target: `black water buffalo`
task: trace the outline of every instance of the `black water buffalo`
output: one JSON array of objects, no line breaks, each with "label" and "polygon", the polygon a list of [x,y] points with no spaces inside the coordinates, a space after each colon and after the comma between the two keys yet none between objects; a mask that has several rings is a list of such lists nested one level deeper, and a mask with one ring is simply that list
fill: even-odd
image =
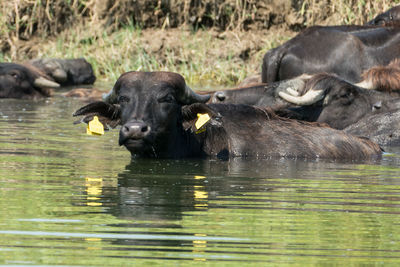
[{"label": "black water buffalo", "polygon": [[[295,90],[300,89],[301,93],[296,93],[288,94],[289,91],[277,93],[285,100],[297,105],[303,106],[307,106],[314,111],[312,116],[304,119],[311,121],[324,122],[337,129],[343,129],[357,122],[361,119],[372,115],[393,110],[400,108],[400,98],[394,98],[389,94],[383,92],[361,88],[355,85],[345,81],[334,75],[330,74],[315,74],[308,80],[303,88],[294,88]],[[393,127],[399,127],[400,125],[393,125]]]},{"label": "black water buffalo", "polygon": [[[303,74],[303,75],[290,79],[267,84],[263,83],[257,84],[252,86],[229,89],[214,92],[211,99],[211,103],[222,103],[245,104],[261,107],[271,107],[275,106],[282,107],[286,106],[289,107],[288,102],[284,101],[279,97],[279,93],[284,92],[288,92],[289,90],[296,91],[296,94],[302,94],[310,89],[310,84],[319,77],[331,77],[331,83],[348,84],[346,83],[341,83],[339,78],[334,75],[318,74],[311,75]],[[362,75],[363,80],[355,85],[362,88],[384,92],[394,97],[400,97],[400,59],[395,59],[386,66],[375,66],[365,71]],[[301,100],[303,106],[317,102],[316,100],[308,95],[310,103],[307,104],[304,100]],[[317,91],[311,89],[310,94],[314,94],[318,95]],[[392,99],[387,95],[382,95],[383,98]]]},{"label": "black water buffalo", "polygon": [[[339,129],[358,129],[348,133],[366,136],[381,145],[397,145],[399,141],[400,124],[391,113],[400,107],[400,68],[393,62],[393,66],[380,66],[372,68],[365,73],[365,79],[359,84],[369,88],[361,88],[345,81],[332,74],[324,74],[304,75],[291,79],[268,84],[263,84],[240,89],[218,91],[214,93],[211,99],[212,103],[225,103],[246,104],[261,107],[269,107],[281,116],[309,121],[315,121],[329,124],[332,127]],[[279,100],[280,96],[287,101]]]},{"label": "black water buffalo", "polygon": [[298,90],[299,88],[303,88],[306,80],[310,78],[310,75],[304,75],[287,80],[271,83],[270,84],[262,83],[257,84],[246,87],[241,87],[230,89],[217,91],[213,93],[210,102],[213,103],[238,104],[244,104],[256,106],[261,107],[266,107],[278,105],[287,104],[287,102],[283,100],[279,97],[279,92],[285,91],[289,88],[294,88],[294,90]]},{"label": "black water buffalo", "polygon": [[0,98],[7,98],[30,99],[36,99],[50,96],[51,92],[50,88],[59,87],[59,84],[49,80],[43,75],[39,72],[24,65],[13,63],[0,63]]},{"label": "black water buffalo", "polygon": [[289,90],[293,90],[298,91],[305,87],[305,82],[312,76],[308,75],[302,75],[292,79],[267,84],[262,83],[247,87],[228,89],[214,92],[209,102],[211,103],[230,104],[245,104],[265,108],[267,107],[272,109],[278,115],[283,117],[304,120],[309,118],[314,112],[314,108],[306,107],[292,109],[295,105],[282,99],[279,95],[280,92],[286,92]]},{"label": "black water buffalo", "polygon": [[262,71],[262,82],[268,83],[293,78],[305,73],[312,74],[323,72],[334,73],[340,77],[352,83],[356,83],[361,81],[361,75],[363,71],[377,65],[387,65],[392,59],[400,57],[400,24],[382,27],[372,26],[314,26],[306,29],[293,38],[282,45],[268,51],[263,58]]},{"label": "black water buffalo", "polygon": [[90,63],[83,58],[71,59],[61,59],[50,58],[46,59],[37,59],[29,61],[28,63],[39,69],[55,80],[58,83],[62,85],[69,85],[92,84],[95,82],[96,78],[94,74],[93,69]]},{"label": "black water buffalo", "polygon": [[367,23],[370,25],[383,25],[388,24],[395,21],[400,21],[400,5],[393,7],[387,11],[381,14],[380,14],[370,21]]},{"label": "black water buffalo", "polygon": [[[119,140],[119,144],[124,146],[131,152],[132,156],[172,158],[214,156],[225,158],[239,156],[266,157],[341,158],[356,158],[363,159],[380,155],[381,151],[378,145],[366,139],[362,139],[331,128],[317,124],[280,118],[262,109],[246,105],[204,104],[210,97],[196,94],[186,85],[183,77],[176,73],[164,72],[128,72],[121,76],[103,102],[95,102],[85,106],[76,111],[74,116],[85,115],[83,121],[88,121],[96,114],[104,124],[121,125]],[[203,125],[198,125],[200,119],[208,116]]]}]

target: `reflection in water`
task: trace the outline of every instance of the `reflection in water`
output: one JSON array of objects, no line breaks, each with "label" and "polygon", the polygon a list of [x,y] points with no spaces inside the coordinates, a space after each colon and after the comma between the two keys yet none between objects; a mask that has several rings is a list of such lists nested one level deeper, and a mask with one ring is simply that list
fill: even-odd
[{"label": "reflection in water", "polygon": [[102,193],[103,181],[101,178],[94,178],[86,177],[86,187],[87,187],[86,191],[88,196],[87,197],[87,205],[90,206],[100,206],[103,204],[100,202],[98,202]]},{"label": "reflection in water", "polygon": [[[195,185],[194,188],[194,199],[195,203],[194,207],[197,209],[206,209],[208,206],[207,202],[208,200],[208,193],[205,191],[206,189],[204,185]],[[193,179],[206,179],[206,177],[205,176],[197,175],[193,177],[195,178]]]},{"label": "reflection in water", "polygon": [[82,104],[75,99],[55,98],[34,102],[14,100],[0,100],[0,188],[0,265],[65,265],[166,266],[206,264],[213,265],[230,264],[254,266],[265,265],[355,265],[400,264],[400,231],[398,226],[400,201],[400,149],[388,148],[382,160],[374,162],[311,161],[282,159],[272,160],[232,159],[225,161],[212,159],[158,160],[130,159],[130,153],[117,145],[118,130],[111,131],[100,137],[87,136],[85,125],[72,125],[72,112]]},{"label": "reflection in water", "polygon": [[194,171],[201,172],[201,166],[196,162],[186,164],[182,162],[138,160],[127,166],[123,172],[118,175],[118,194],[115,198],[116,205],[110,209],[113,214],[119,218],[129,219],[133,219],[137,221],[144,220],[162,222],[165,220],[181,220],[184,212],[194,210],[195,201],[191,179],[194,176],[187,173],[187,167]]}]

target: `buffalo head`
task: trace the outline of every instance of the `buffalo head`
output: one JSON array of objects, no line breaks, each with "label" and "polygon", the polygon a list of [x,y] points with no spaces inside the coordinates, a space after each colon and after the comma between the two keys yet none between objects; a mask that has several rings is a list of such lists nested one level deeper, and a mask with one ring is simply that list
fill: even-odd
[{"label": "buffalo head", "polygon": [[30,68],[20,64],[12,63],[0,63],[0,98],[36,99],[50,96],[50,88],[59,87],[59,84],[49,80],[40,75],[40,73]]},{"label": "buffalo head", "polygon": [[96,79],[91,64],[83,58],[71,59],[64,59],[49,58],[45,59],[34,59],[28,63],[39,69],[55,80],[57,82],[63,85],[93,84]]},{"label": "buffalo head", "polygon": [[212,95],[211,102],[214,103],[237,104],[244,104],[256,106],[260,107],[264,107],[280,105],[288,103],[284,101],[278,96],[279,92],[287,92],[287,90],[301,91],[304,87],[305,82],[312,76],[305,74],[292,79],[281,81],[276,82],[268,84],[264,83],[260,83],[256,85],[254,85],[232,89],[217,91]]},{"label": "buffalo head", "polygon": [[396,23],[400,22],[400,5],[392,7],[392,8],[385,12],[380,14],[366,24],[373,25],[384,25],[392,23]]},{"label": "buffalo head", "polygon": [[185,147],[182,143],[184,133],[182,123],[182,106],[197,102],[206,102],[211,97],[208,95],[199,95],[195,93],[187,86],[183,77],[179,74],[168,72],[129,72],[122,75],[117,81],[113,88],[108,94],[104,96],[104,102],[96,102],[83,107],[74,113],[74,116],[85,115],[84,121],[87,121],[95,115],[99,116],[100,120],[114,128],[117,124],[121,125],[119,140],[119,144],[124,146],[130,151],[133,156],[158,157],[174,157],[175,153],[179,153],[181,148]]},{"label": "buffalo head", "polygon": [[391,107],[385,106],[386,100],[390,99],[390,95],[373,90],[364,89],[343,80],[333,74],[314,74],[307,82],[303,91],[307,92],[303,95],[296,95],[296,92],[291,95],[283,91],[278,94],[287,101],[300,106],[311,106],[316,110],[318,110],[318,114],[314,117],[316,121],[326,123],[332,127],[338,129],[342,129],[356,122],[365,116],[370,114],[378,110],[382,111]]}]

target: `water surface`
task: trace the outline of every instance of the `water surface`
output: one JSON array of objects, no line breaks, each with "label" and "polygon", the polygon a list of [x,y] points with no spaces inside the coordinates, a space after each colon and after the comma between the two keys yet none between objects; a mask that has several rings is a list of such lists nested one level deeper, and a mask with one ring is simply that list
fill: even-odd
[{"label": "water surface", "polygon": [[101,137],[87,136],[84,125],[73,125],[72,112],[84,104],[78,100],[57,96],[45,100],[31,101],[0,99],[0,264],[5,265],[154,266],[200,265],[221,266],[258,266],[357,265],[400,264],[400,149],[388,149],[382,160],[371,162],[345,162],[290,160],[286,159],[266,160],[234,159],[223,161],[213,159],[199,160],[131,160],[129,152],[118,146],[118,130],[114,130]]}]

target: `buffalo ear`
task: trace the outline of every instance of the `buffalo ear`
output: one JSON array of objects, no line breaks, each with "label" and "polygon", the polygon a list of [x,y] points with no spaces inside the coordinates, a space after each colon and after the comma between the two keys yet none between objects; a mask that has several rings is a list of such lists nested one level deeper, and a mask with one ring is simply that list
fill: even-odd
[{"label": "buffalo ear", "polygon": [[110,127],[110,128],[114,128],[120,124],[120,107],[117,105],[109,104],[102,101],[97,101],[82,107],[73,113],[73,116],[85,116],[79,120],[74,122],[75,125],[82,122],[87,123],[92,120],[94,116],[98,117],[100,122],[104,125],[106,130]]},{"label": "buffalo ear", "polygon": [[[211,109],[208,105],[201,103],[193,103],[195,104],[187,105],[182,107],[183,127],[186,130],[190,129],[194,132],[197,132],[205,126],[209,124],[209,123],[214,124],[216,123],[213,121],[219,117],[217,113]],[[197,128],[196,125],[196,121],[197,123],[200,118],[199,116],[204,117],[200,120],[204,120],[204,123],[197,124]],[[207,114],[209,119],[208,121],[207,116]]]}]

